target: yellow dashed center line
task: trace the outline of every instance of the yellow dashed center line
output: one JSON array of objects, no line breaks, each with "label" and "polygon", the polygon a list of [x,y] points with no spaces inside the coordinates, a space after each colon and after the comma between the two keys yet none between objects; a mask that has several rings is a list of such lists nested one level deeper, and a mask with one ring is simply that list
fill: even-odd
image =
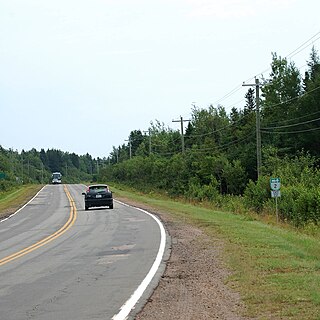
[{"label": "yellow dashed center line", "polygon": [[77,213],[76,206],[75,206],[73,198],[71,196],[69,191],[65,185],[64,186],[64,190],[68,198],[71,207],[69,216],[68,220],[61,228],[51,235],[39,241],[34,244],[23,249],[15,253],[1,259],[0,260],[0,266],[23,256],[47,244],[56,239],[66,232],[66,231],[70,229],[75,222],[77,217]]}]

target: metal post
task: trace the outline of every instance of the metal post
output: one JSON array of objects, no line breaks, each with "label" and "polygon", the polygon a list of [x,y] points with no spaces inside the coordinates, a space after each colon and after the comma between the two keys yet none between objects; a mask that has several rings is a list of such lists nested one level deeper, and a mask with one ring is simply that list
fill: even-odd
[{"label": "metal post", "polygon": [[276,218],[277,224],[279,222],[278,207],[278,201],[277,200],[278,196],[275,197],[276,209]]}]

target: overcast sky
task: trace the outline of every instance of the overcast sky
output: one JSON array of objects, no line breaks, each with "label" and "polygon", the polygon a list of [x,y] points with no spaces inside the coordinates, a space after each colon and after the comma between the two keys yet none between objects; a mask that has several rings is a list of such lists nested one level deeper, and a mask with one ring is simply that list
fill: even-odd
[{"label": "overcast sky", "polygon": [[[171,121],[180,117],[190,118],[193,103],[202,108],[221,103],[229,113],[232,107],[242,108],[244,104],[242,100],[248,88],[242,87],[229,97],[223,98],[232,90],[251,78],[262,73],[268,77],[272,51],[283,57],[298,49],[292,57],[297,67],[303,69],[309,56],[313,44],[318,51],[320,25],[319,21],[320,1],[314,0],[81,0],[0,0],[0,145],[7,149],[22,150],[55,148],[67,152],[81,154],[89,153],[94,157],[107,157],[114,146],[123,145],[132,130],[147,130],[151,121],[157,120],[174,129],[179,129],[179,124]],[[299,48],[314,35],[313,41]]]}]

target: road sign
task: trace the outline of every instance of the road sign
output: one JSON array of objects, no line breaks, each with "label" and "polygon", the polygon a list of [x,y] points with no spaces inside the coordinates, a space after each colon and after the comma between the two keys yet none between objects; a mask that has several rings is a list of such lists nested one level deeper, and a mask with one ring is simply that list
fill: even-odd
[{"label": "road sign", "polygon": [[281,197],[281,191],[279,190],[271,190],[271,197],[274,198]]},{"label": "road sign", "polygon": [[281,178],[270,178],[270,186],[271,190],[275,191],[279,191],[280,189],[281,184],[280,179]]}]

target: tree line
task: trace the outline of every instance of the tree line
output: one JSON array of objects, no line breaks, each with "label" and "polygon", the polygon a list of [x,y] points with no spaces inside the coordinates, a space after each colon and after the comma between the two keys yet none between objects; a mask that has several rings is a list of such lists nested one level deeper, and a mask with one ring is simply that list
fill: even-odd
[{"label": "tree line", "polygon": [[6,149],[0,146],[0,192],[9,190],[18,185],[33,183],[47,184],[51,182],[51,177],[53,172],[62,172],[62,181],[65,183],[74,183],[82,181],[90,181],[94,179],[99,171],[99,165],[103,166],[106,160],[99,158],[95,159],[87,153],[86,155],[78,155],[74,153],[70,153],[55,149],[50,149],[46,150],[42,149],[38,151],[34,148],[29,151],[22,150],[21,152],[11,149]]},{"label": "tree line", "polygon": [[274,207],[270,194],[269,177],[280,177],[282,181],[282,196],[279,202],[281,218],[299,225],[311,222],[316,224],[320,219],[319,168],[320,142],[320,60],[317,52],[313,46],[310,54],[307,69],[303,76],[294,63],[273,53],[269,78],[262,77],[258,80],[261,84],[260,111],[262,150],[262,162],[261,175],[258,180],[256,158],[256,109],[255,92],[251,87],[246,93],[243,109],[232,108],[229,115],[223,105],[211,106],[207,108],[193,107],[190,120],[184,134],[184,151],[181,147],[181,132],[167,127],[159,121],[151,122],[148,131],[134,130],[129,133],[129,143],[114,147],[109,157],[110,164],[99,173],[99,180],[119,182],[149,191],[156,190],[193,200],[214,202],[221,207],[231,195],[242,199],[246,206],[258,212],[270,210]]}]

